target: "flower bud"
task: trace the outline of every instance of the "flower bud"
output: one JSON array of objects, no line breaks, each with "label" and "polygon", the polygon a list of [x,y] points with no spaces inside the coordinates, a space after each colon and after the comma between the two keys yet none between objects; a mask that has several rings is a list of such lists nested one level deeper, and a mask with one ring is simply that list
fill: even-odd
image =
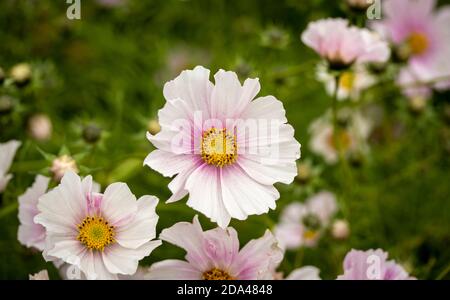
[{"label": "flower bud", "polygon": [[52,163],[50,170],[53,174],[53,177],[55,181],[59,182],[64,175],[66,171],[71,170],[78,174],[79,171],[76,162],[71,156],[67,155],[62,155],[62,156],[55,158]]},{"label": "flower bud", "polygon": [[13,110],[14,106],[14,102],[12,97],[5,95],[4,96],[0,96],[0,115],[7,114],[8,114]]},{"label": "flower bud", "polygon": [[30,82],[32,74],[31,66],[27,63],[21,63],[16,65],[11,69],[10,74],[11,77],[14,81],[17,86],[22,87],[26,85]]},{"label": "flower bud", "polygon": [[311,166],[307,163],[302,163],[304,162],[297,164],[297,179],[302,183],[306,183],[311,178],[312,174]]},{"label": "flower bud", "polygon": [[342,240],[347,239],[350,233],[349,223],[346,220],[340,219],[333,221],[332,230],[332,235],[335,239]]},{"label": "flower bud", "polygon": [[93,124],[90,124],[84,127],[82,135],[83,135],[83,139],[88,143],[95,143],[101,138],[102,130],[97,125]]},{"label": "flower bud", "polygon": [[367,10],[371,4],[371,2],[367,0],[346,0],[346,5],[347,3],[348,7],[355,11],[359,12],[363,12]]},{"label": "flower bud", "polygon": [[147,128],[149,132],[153,135],[157,134],[161,129],[161,128],[158,121],[154,119],[151,119],[148,124],[148,128]]},{"label": "flower bud", "polygon": [[427,100],[425,97],[419,96],[416,96],[408,98],[409,107],[413,112],[418,113],[422,112],[425,108],[427,104]]},{"label": "flower bud", "polygon": [[44,114],[36,114],[31,117],[28,121],[28,131],[31,137],[39,141],[45,141],[50,139],[52,134],[52,123],[48,116]]}]

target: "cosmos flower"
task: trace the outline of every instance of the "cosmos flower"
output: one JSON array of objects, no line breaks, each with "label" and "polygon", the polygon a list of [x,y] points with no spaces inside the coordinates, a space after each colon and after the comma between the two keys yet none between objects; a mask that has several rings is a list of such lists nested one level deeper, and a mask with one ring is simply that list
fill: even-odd
[{"label": "cosmos flower", "polygon": [[316,245],[324,230],[329,224],[331,217],[337,212],[337,205],[335,197],[332,193],[326,191],[322,191],[307,199],[304,204],[296,202],[288,205],[283,211],[280,217],[280,221],[274,231],[277,239],[282,247],[286,249],[295,249],[301,246],[312,247]]},{"label": "cosmos flower", "polygon": [[343,266],[344,270],[344,274],[338,276],[337,280],[410,280],[415,278],[410,276],[404,269],[403,267],[391,260],[387,261],[388,253],[380,249],[363,251],[352,249],[345,257]]},{"label": "cosmos flower", "polygon": [[438,10],[435,9],[436,4],[436,0],[387,0],[382,2],[384,15],[382,20],[373,22],[372,27],[388,39],[396,48],[397,55],[402,59],[407,60],[409,71],[414,73],[418,80],[426,82],[438,78],[442,78],[442,82],[435,84],[436,88],[446,89],[450,88],[450,30],[450,6],[445,6]]},{"label": "cosmos flower", "polygon": [[283,251],[279,248],[273,235],[267,230],[263,237],[248,242],[243,248],[239,250],[239,242],[237,232],[231,227],[224,229],[218,227],[204,232],[196,215],[192,223],[180,222],[167,229],[163,230],[159,238],[176,245],[186,250],[186,261],[171,259],[152,264],[146,279],[197,280],[229,280],[238,279],[243,280],[272,279],[272,266],[279,264],[283,257]]},{"label": "cosmos flower", "polygon": [[319,275],[320,271],[317,267],[311,266],[303,266],[305,267],[298,268],[292,271],[285,279],[288,280],[319,280],[321,279]]},{"label": "cosmos flower", "polygon": [[[337,100],[343,100],[350,99],[354,101],[360,100],[359,99],[361,92],[373,85],[376,81],[374,77],[367,71],[364,65],[359,64],[341,73],[339,82],[339,86],[337,94]],[[319,64],[316,77],[319,81],[324,83],[327,93],[331,96],[335,93],[335,89],[336,83],[335,78],[327,69],[325,65]]]},{"label": "cosmos flower", "polygon": [[354,26],[349,26],[348,20],[336,18],[337,19],[329,18],[309,23],[307,29],[302,33],[301,38],[304,44],[316,51],[319,55],[327,61],[332,69],[343,69],[348,67],[354,63],[383,63],[390,57],[390,51],[388,45],[379,35],[366,29],[362,29]]},{"label": "cosmos flower", "polygon": [[11,166],[14,157],[17,150],[20,146],[22,142],[12,140],[5,143],[0,144],[0,193],[2,193],[6,187],[8,183],[12,178],[12,174],[6,174]]},{"label": "cosmos flower", "polygon": [[[338,137],[339,146],[345,157],[357,153],[363,153],[367,152],[367,139],[372,129],[372,124],[362,113],[345,110],[340,110],[340,116],[341,122],[345,124],[339,124],[340,127]],[[333,164],[337,162],[339,157],[338,147],[335,141],[333,126],[329,112],[312,123],[309,129],[311,135],[310,148],[312,152],[321,156],[329,164]]]},{"label": "cosmos flower", "polygon": [[175,79],[165,84],[164,93],[167,103],[158,113],[161,130],[156,136],[147,132],[147,137],[157,149],[149,154],[143,163],[167,177],[176,176],[169,185],[172,195],[167,203],[175,202],[189,194],[187,205],[204,214],[221,227],[226,228],[232,217],[243,221],[250,215],[267,213],[269,209],[275,209],[275,201],[280,197],[277,189],[272,185],[276,182],[291,183],[297,174],[296,161],[300,156],[300,145],[294,137],[294,128],[287,123],[282,103],[273,96],[255,98],[261,88],[258,79],[247,79],[242,86],[235,73],[221,70],[215,74],[215,84],[209,81],[209,70],[199,66],[192,70],[184,71]]},{"label": "cosmos flower", "polygon": [[37,206],[39,197],[46,193],[50,179],[41,175],[37,175],[35,181],[32,186],[28,188],[24,194],[18,197],[19,205],[19,218],[20,224],[18,230],[18,239],[21,244],[27,247],[33,247],[41,251],[44,249],[45,243],[45,228],[41,225],[35,223],[33,219],[39,212]]},{"label": "cosmos flower", "polygon": [[73,171],[67,171],[58,186],[39,198],[38,207],[40,213],[34,218],[35,222],[44,226],[46,230],[45,257],[54,257],[79,268],[88,279],[117,279],[117,274],[130,275],[136,272],[139,260],[149,255],[153,249],[160,245],[161,241],[152,241],[156,234],[155,229],[158,218],[155,211],[158,200],[155,196],[144,196],[137,200],[125,183],[114,183],[108,186],[103,194],[92,192],[92,177],[88,176],[82,180]]},{"label": "cosmos flower", "polygon": [[33,275],[30,274],[29,276],[29,280],[49,280],[48,270],[41,270],[41,271]]}]

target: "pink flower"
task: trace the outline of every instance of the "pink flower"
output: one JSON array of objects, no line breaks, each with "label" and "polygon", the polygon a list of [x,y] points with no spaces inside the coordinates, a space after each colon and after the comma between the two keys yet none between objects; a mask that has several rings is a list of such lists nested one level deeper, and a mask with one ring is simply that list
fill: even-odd
[{"label": "pink flower", "polygon": [[349,66],[354,63],[366,63],[373,62],[379,63],[387,61],[390,55],[390,51],[386,42],[380,38],[377,34],[366,29],[361,29],[354,26],[349,26],[348,21],[343,19],[334,19],[330,18],[309,23],[307,29],[302,33],[301,38],[304,44],[315,50],[318,54],[329,62],[331,68],[344,68]]},{"label": "pink flower", "polygon": [[[432,0],[385,0],[383,4],[384,19],[373,23],[373,28],[380,32],[398,48],[403,57],[405,54],[409,64],[408,67],[420,81],[427,81],[441,77],[450,76],[450,30],[450,6],[446,6],[437,11],[434,10],[436,1]],[[445,88],[450,88],[450,79],[447,78],[443,83]]]},{"label": "pink flower", "polygon": [[306,204],[298,203],[298,202],[289,204],[283,211],[280,217],[280,221],[274,231],[277,239],[282,247],[288,249],[295,249],[301,246],[311,247],[316,245],[323,231],[329,224],[331,217],[337,212],[337,206],[335,197],[331,192],[322,191],[306,200]]},{"label": "pink flower", "polygon": [[293,127],[286,123],[285,111],[281,102],[272,96],[255,98],[261,88],[258,79],[247,79],[242,86],[235,73],[221,70],[215,74],[215,84],[209,81],[209,70],[199,66],[192,70],[184,71],[175,79],[165,84],[164,93],[167,103],[158,113],[161,130],[156,136],[147,132],[147,137],[157,149],[149,154],[143,163],[167,177],[176,176],[169,185],[172,195],[167,203],[175,202],[189,194],[187,205],[204,214],[221,227],[226,228],[232,217],[243,221],[250,215],[267,213],[269,209],[275,209],[275,201],[280,197],[277,189],[272,185],[276,182],[291,183],[297,174],[296,160],[300,157],[300,144],[295,140]]},{"label": "pink flower", "polygon": [[41,251],[44,249],[45,243],[45,228],[41,225],[35,223],[33,219],[39,212],[37,206],[39,197],[45,194],[47,190],[49,182],[49,178],[39,175],[37,175],[35,181],[32,186],[26,190],[26,192],[18,198],[19,204],[19,219],[20,223],[18,231],[18,239],[21,244],[27,247],[33,247]]},{"label": "pink flower", "polygon": [[17,150],[21,146],[21,142],[19,141],[12,140],[2,144],[0,142],[0,193],[2,193],[13,176],[7,173],[12,163]]},{"label": "pink flower", "polygon": [[67,171],[58,186],[39,198],[38,207],[40,212],[33,220],[46,228],[46,240],[44,250],[44,256],[48,261],[52,258],[59,259],[80,269],[88,279],[117,279],[117,274],[132,275],[137,271],[139,260],[150,254],[161,242],[152,240],[156,235],[156,225],[158,217],[154,211],[159,200],[153,196],[144,196],[137,200],[125,183],[114,183],[108,186],[103,194],[92,192],[92,177],[88,176],[82,180],[72,171]]},{"label": "pink flower", "polygon": [[263,237],[249,242],[239,251],[239,242],[236,231],[230,227],[223,229],[218,227],[204,232],[196,215],[192,223],[180,222],[165,230],[160,234],[160,239],[176,245],[186,250],[186,261],[171,259],[162,261],[152,265],[146,278],[150,279],[193,280],[226,280],[239,279],[244,280],[271,279],[273,275],[272,268],[282,260],[283,254],[282,250],[277,246],[277,242],[272,234],[267,230]]},{"label": "pink flower", "polygon": [[388,253],[380,249],[374,250],[371,249],[366,251],[352,250],[346,255],[343,266],[344,268],[344,274],[337,277],[338,280],[406,280],[415,279],[414,277],[410,277],[403,267],[396,263],[392,260],[388,261]]}]

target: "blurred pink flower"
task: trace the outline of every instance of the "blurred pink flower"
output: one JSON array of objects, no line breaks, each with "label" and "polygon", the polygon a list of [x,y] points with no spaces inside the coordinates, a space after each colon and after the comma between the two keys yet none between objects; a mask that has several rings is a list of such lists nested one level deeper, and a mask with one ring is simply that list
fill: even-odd
[{"label": "blurred pink flower", "polygon": [[[450,77],[450,32],[450,6],[445,6],[438,10],[435,10],[436,0],[385,0],[383,3],[383,10],[384,16],[383,20],[372,23],[372,27],[383,35],[395,45],[399,49],[406,53],[406,58],[409,58],[408,63],[409,72],[412,72],[418,81],[429,81],[441,77]],[[448,78],[443,82],[436,85],[437,88],[450,88],[450,78]],[[434,86],[433,82],[430,86]]]},{"label": "blurred pink flower", "polygon": [[88,279],[117,279],[118,274],[129,275],[136,273],[139,260],[150,254],[162,241],[151,241],[156,235],[156,224],[158,220],[155,210],[158,200],[155,196],[143,196],[137,200],[125,183],[114,183],[108,186],[103,194],[92,192],[92,176],[82,179],[72,171],[67,171],[58,186],[39,198],[38,207],[40,212],[33,220],[46,228],[46,240],[43,257],[47,259],[56,258],[79,268]]},{"label": "blurred pink flower", "polygon": [[344,270],[344,274],[337,277],[338,280],[410,280],[415,278],[410,276],[404,269],[404,268],[392,260],[388,261],[388,253],[380,249],[363,251],[352,249],[345,257],[343,266]]},{"label": "blurred pink flower", "polygon": [[301,246],[311,247],[315,246],[321,236],[323,231],[329,224],[330,220],[337,210],[337,204],[334,194],[326,191],[322,191],[307,199],[305,203],[292,203],[285,207],[281,214],[279,223],[274,230],[275,235],[281,246],[286,249],[295,249]]},{"label": "blurred pink flower", "polygon": [[177,201],[189,194],[187,205],[204,214],[221,227],[226,228],[232,217],[243,221],[250,215],[267,213],[269,209],[274,209],[280,192],[272,185],[276,182],[291,183],[297,174],[296,160],[300,157],[300,144],[295,140],[293,127],[288,124],[282,103],[273,96],[260,97],[254,100],[260,89],[259,79],[247,79],[242,86],[235,72],[220,70],[215,74],[215,84],[209,81],[210,71],[199,66],[192,70],[184,71],[175,79],[166,83],[164,87],[164,95],[167,101],[165,105],[158,113],[161,130],[156,136],[147,132],[147,137],[157,149],[149,154],[143,163],[167,177],[176,176],[169,185],[172,195],[168,203]]},{"label": "blurred pink flower", "polygon": [[12,140],[5,143],[0,143],[0,193],[2,193],[6,187],[8,183],[12,178],[12,174],[7,174],[8,171],[12,163],[17,150],[20,147],[21,143],[20,141]]},{"label": "blurred pink flower", "polygon": [[318,54],[329,62],[331,68],[344,68],[349,66],[354,63],[381,63],[387,61],[390,55],[390,51],[386,42],[377,34],[368,30],[349,25],[347,20],[337,18],[335,19],[329,18],[309,23],[308,26],[301,36],[303,43],[315,50]]},{"label": "blurred pink flower", "polygon": [[50,179],[41,175],[37,175],[35,181],[32,186],[27,189],[25,193],[18,197],[19,205],[19,218],[20,224],[18,230],[18,239],[21,244],[27,247],[33,247],[41,251],[44,249],[45,243],[45,229],[42,225],[34,223],[34,218],[39,212],[37,206],[39,197],[45,194],[48,188],[49,181]]},{"label": "blurred pink flower", "polygon": [[230,280],[234,279],[243,280],[273,279],[272,266],[279,264],[283,257],[283,251],[277,246],[277,242],[268,229],[262,238],[249,241],[240,251],[237,233],[232,227],[224,229],[218,227],[204,232],[196,215],[192,223],[180,222],[167,229],[163,230],[159,238],[176,245],[186,250],[186,261],[171,259],[152,264],[146,279],[194,280]]}]

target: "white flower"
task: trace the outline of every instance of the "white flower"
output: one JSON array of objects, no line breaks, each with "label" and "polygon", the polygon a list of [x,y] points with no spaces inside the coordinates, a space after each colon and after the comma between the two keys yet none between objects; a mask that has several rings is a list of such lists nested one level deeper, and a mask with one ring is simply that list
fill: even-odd
[{"label": "white flower", "polygon": [[[341,74],[339,82],[339,87],[337,95],[338,100],[343,100],[350,99],[354,101],[359,100],[360,94],[375,83],[375,78],[371,75],[369,73],[363,65],[355,65],[354,67],[343,72]],[[335,87],[336,85],[335,78],[327,69],[325,65],[319,63],[317,70],[317,79],[325,84],[326,91],[331,97],[335,92]]]},{"label": "white flower", "polygon": [[44,257],[54,257],[79,268],[88,279],[117,279],[118,274],[130,275],[136,273],[139,260],[150,254],[154,248],[160,245],[161,241],[152,241],[156,234],[156,224],[158,219],[155,210],[158,200],[155,196],[144,196],[137,200],[125,183],[114,183],[108,186],[103,194],[92,192],[92,177],[88,176],[82,180],[72,171],[68,170],[57,187],[39,198],[38,208],[40,212],[33,220],[46,228],[46,242],[44,252]]},{"label": "white flower", "polygon": [[[342,110],[342,115],[344,115],[346,125],[339,129],[337,139],[339,147],[345,156],[358,152],[363,153],[367,152],[367,140],[372,129],[372,125],[370,121],[359,112],[346,111]],[[337,162],[339,157],[338,148],[335,141],[333,126],[329,112],[313,122],[309,129],[311,136],[310,145],[309,145],[312,152],[323,157],[328,164],[333,164]]]},{"label": "white flower", "polygon": [[296,202],[288,205],[283,211],[280,217],[280,221],[274,231],[277,239],[282,247],[286,249],[295,249],[301,246],[306,246],[310,247],[315,246],[323,231],[329,224],[331,217],[337,212],[337,204],[334,194],[326,191],[322,191],[306,200],[305,204]]},{"label": "white flower", "polygon": [[169,185],[172,195],[168,203],[177,201],[189,194],[187,205],[204,214],[221,227],[226,228],[232,217],[243,221],[250,215],[260,215],[276,207],[275,202],[279,197],[279,193],[273,184],[277,182],[288,184],[292,182],[297,173],[296,161],[300,155],[300,145],[294,137],[294,128],[287,121],[282,103],[273,96],[255,98],[261,88],[258,79],[247,79],[242,86],[235,73],[221,70],[215,74],[215,84],[209,81],[209,70],[197,66],[194,70],[183,71],[177,78],[165,84],[164,93],[167,103],[158,113],[161,130],[157,135],[146,134],[148,138],[157,149],[149,154],[143,163],[167,177],[176,176]]},{"label": "white flower", "polygon": [[263,237],[249,241],[243,248],[239,250],[239,240],[236,231],[230,227],[223,229],[218,227],[204,232],[196,215],[192,223],[184,222],[177,223],[171,227],[162,231],[160,239],[176,245],[186,250],[186,261],[170,259],[159,262],[152,265],[146,278],[150,279],[211,280],[243,280],[272,279],[272,266],[279,264],[283,257],[283,251],[279,248],[276,240],[272,234],[267,230]]},{"label": "white flower", "polygon": [[12,178],[12,174],[7,174],[8,171],[11,165],[17,150],[20,146],[21,142],[13,140],[2,144],[0,144],[0,193],[4,191],[8,183]]}]

